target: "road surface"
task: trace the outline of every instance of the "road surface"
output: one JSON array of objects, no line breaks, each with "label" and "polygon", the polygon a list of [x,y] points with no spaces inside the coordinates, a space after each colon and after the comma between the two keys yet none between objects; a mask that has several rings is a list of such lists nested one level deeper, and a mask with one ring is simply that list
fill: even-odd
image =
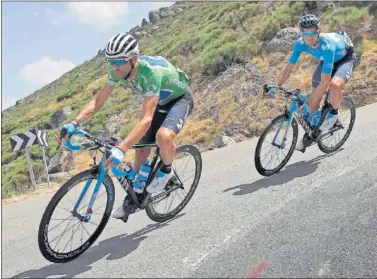
[{"label": "road surface", "polygon": [[[269,178],[261,177],[254,168],[253,157],[257,138],[212,151],[203,153],[203,174],[198,188],[190,203],[176,219],[161,225],[149,220],[143,211],[131,216],[127,224],[111,219],[97,242],[78,259],[66,264],[53,264],[42,258],[37,245],[37,231],[41,216],[51,196],[33,197],[25,201],[3,207],[2,220],[2,277],[42,278],[77,277],[95,278],[132,277],[236,277],[240,278],[265,277],[377,277],[377,119],[377,103],[357,109],[357,116],[354,129],[349,139],[340,151],[331,155],[324,155],[316,147],[310,147],[305,154],[296,152],[286,167],[276,176]],[[118,203],[123,197],[122,190],[116,185]]]}]

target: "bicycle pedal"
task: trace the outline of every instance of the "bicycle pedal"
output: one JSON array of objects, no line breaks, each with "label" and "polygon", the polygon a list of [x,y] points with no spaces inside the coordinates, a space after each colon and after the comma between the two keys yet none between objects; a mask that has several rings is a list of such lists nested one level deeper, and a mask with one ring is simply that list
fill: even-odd
[{"label": "bicycle pedal", "polygon": [[121,218],[119,219],[121,220],[125,223],[127,223],[128,219],[129,219],[129,215],[127,214]]}]

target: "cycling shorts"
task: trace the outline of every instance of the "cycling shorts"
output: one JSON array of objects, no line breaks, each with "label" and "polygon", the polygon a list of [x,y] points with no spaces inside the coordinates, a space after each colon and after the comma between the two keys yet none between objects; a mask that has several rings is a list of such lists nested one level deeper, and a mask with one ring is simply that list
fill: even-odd
[{"label": "cycling shorts", "polygon": [[157,105],[154,114],[152,122],[150,127],[146,133],[140,141],[140,143],[155,143],[157,131],[158,131],[160,127],[164,127],[174,131],[176,135],[180,132],[184,125],[188,116],[190,115],[194,107],[194,103],[192,94],[193,93],[189,92],[184,95],[178,98],[167,104],[163,105]]},{"label": "cycling shorts", "polygon": [[[333,71],[332,72],[331,77],[335,76],[339,77],[347,82],[348,82],[352,72],[354,69],[356,65],[356,54],[351,50],[340,60],[334,63]],[[315,89],[320,84],[321,78],[321,74],[323,63],[323,61],[320,61],[314,73],[313,74],[312,81],[312,85]]]}]

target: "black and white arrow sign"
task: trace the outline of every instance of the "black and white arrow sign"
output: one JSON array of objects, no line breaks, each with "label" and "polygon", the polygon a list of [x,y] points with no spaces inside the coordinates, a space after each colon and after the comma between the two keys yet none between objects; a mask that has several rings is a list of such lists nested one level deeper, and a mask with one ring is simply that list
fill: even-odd
[{"label": "black and white arrow sign", "polygon": [[29,147],[36,144],[39,144],[43,146],[48,146],[47,138],[47,134],[44,131],[36,129],[30,129],[30,130],[23,133],[17,134],[11,137],[10,140],[13,153],[14,152],[19,150],[22,148]]},{"label": "black and white arrow sign", "polygon": [[39,143],[41,146],[48,146],[47,135],[47,133],[45,131],[41,130],[37,130],[37,134]]}]

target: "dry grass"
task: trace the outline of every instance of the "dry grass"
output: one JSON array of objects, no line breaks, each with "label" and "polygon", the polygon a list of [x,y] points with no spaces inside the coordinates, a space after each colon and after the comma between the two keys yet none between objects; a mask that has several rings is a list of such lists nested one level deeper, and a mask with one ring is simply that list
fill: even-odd
[{"label": "dry grass", "polygon": [[50,182],[50,187],[47,186],[47,184],[48,183],[44,184],[37,185],[37,189],[33,192],[26,193],[18,195],[15,195],[11,197],[6,199],[2,199],[2,207],[4,207],[10,204],[11,204],[27,200],[28,199],[37,196],[45,196],[53,194],[60,188],[62,184],[54,182]]},{"label": "dry grass", "polygon": [[189,143],[205,143],[209,141],[213,137],[216,135],[216,131],[217,129],[215,121],[212,119],[203,119],[205,120],[193,121],[188,121],[184,127],[182,131],[177,137],[176,143],[179,145]]},{"label": "dry grass", "polygon": [[84,93],[86,91],[91,91],[99,87],[102,87],[104,83],[105,83],[107,79],[107,75],[103,75],[102,77],[94,81],[87,85],[88,86],[84,89]]}]

